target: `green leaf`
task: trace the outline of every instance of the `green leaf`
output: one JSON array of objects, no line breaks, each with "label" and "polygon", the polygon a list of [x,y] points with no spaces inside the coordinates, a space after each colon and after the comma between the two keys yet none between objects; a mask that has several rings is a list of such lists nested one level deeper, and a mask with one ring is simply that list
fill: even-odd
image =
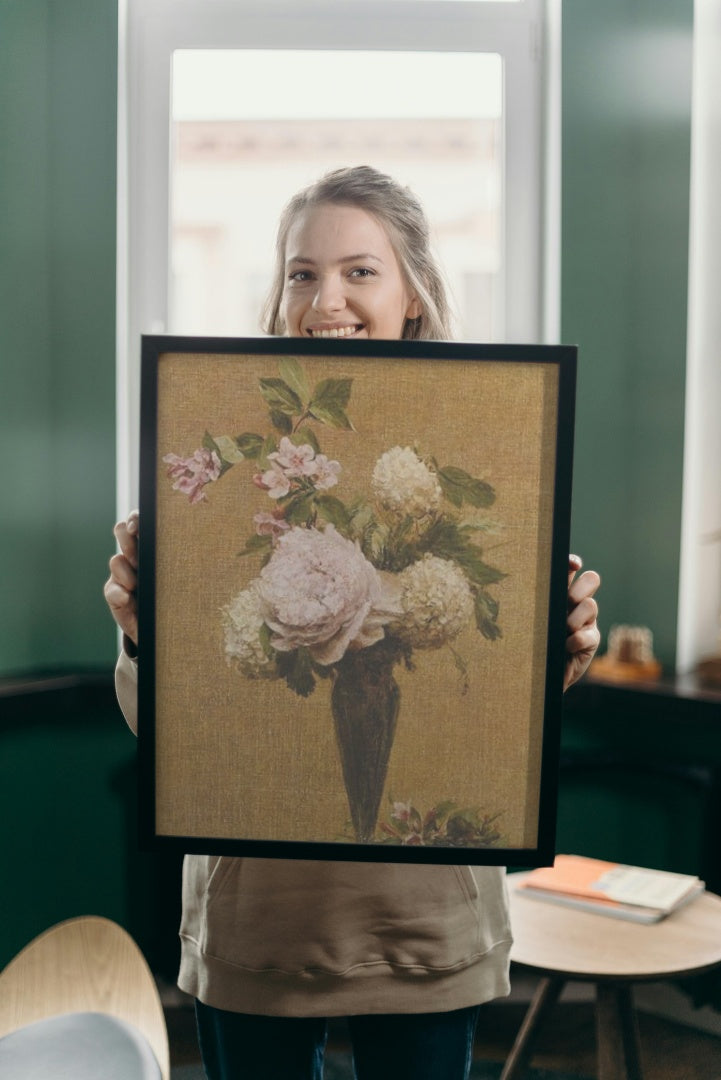
[{"label": "green leaf", "polygon": [[203,437],[202,444],[203,448],[219,453],[217,444],[214,439],[206,429]]},{"label": "green leaf", "polygon": [[502,636],[501,628],[497,624],[497,618],[499,610],[499,603],[483,589],[478,589],[475,598],[475,614],[476,626],[483,636],[489,640],[495,640]]},{"label": "green leaf", "polygon": [[280,360],[279,365],[280,374],[283,380],[297,395],[301,402],[304,406],[308,404],[310,397],[310,388],[305,371],[299,361],[293,357],[287,357]]},{"label": "green leaf", "polygon": [[457,804],[452,800],[443,800],[434,808],[435,812],[435,816],[439,826],[443,825],[455,808]]},{"label": "green leaf", "polygon": [[432,524],[418,543],[419,551],[429,552],[439,557],[454,561],[462,569],[473,584],[480,586],[493,584],[502,580],[507,575],[486,563],[482,557],[482,549],[469,541],[467,526],[459,527],[454,521],[442,518]]},{"label": "green leaf", "polygon": [[320,513],[326,522],[334,525],[342,534],[347,534],[350,529],[350,516],[344,503],[339,499],[333,496],[325,495],[321,495],[316,497],[316,504]]},{"label": "green leaf", "polygon": [[244,433],[235,437],[235,442],[239,450],[246,459],[257,459],[261,451],[264,440],[262,436],[254,433]]},{"label": "green leaf", "polygon": [[224,460],[220,447],[216,441],[206,429],[202,442],[203,448],[216,453],[220,461],[220,477],[232,467],[232,462]]},{"label": "green leaf", "polygon": [[361,543],[361,547],[366,556],[370,555],[369,537],[379,528],[379,524],[370,505],[366,503],[361,499],[356,499],[347,507],[349,516],[349,536]]},{"label": "green leaf", "polygon": [[222,461],[226,462],[230,464],[234,464],[244,460],[244,454],[239,448],[236,440],[227,435],[215,436],[215,443]]},{"label": "green leaf", "polygon": [[313,660],[311,660],[312,671],[317,678],[324,679],[328,679],[332,677],[333,671],[331,666],[327,665],[322,665]]},{"label": "green leaf", "polygon": [[241,556],[253,554],[260,552],[270,552],[272,549],[272,537],[265,535],[256,535],[254,534],[247,539],[244,549],[237,553]]},{"label": "green leaf", "polygon": [[363,545],[364,553],[370,556],[370,560],[377,567],[382,565],[385,555],[388,538],[388,530],[386,526],[379,524],[369,527]]},{"label": "green leaf", "polygon": [[318,420],[330,426],[347,430],[354,430],[353,425],[345,413],[345,409],[349,402],[353,379],[349,378],[341,379],[325,379],[318,383],[314,389],[312,398],[308,408],[309,413]]},{"label": "green leaf", "polygon": [[409,515],[405,515],[401,522],[392,530],[389,540],[389,544],[394,548],[399,548],[404,544],[411,533],[415,525],[415,519]]},{"label": "green leaf", "polygon": [[470,685],[468,670],[468,663],[462,656],[449,646],[455,665],[461,676],[461,692],[464,696],[468,692]]},{"label": "green leaf", "polygon": [[441,517],[432,523],[419,540],[418,547],[421,552],[428,552],[442,558],[454,559],[466,551],[468,547],[468,541],[462,534],[456,522],[450,518]]},{"label": "green leaf", "polygon": [[350,420],[341,408],[334,408],[326,407],[315,404],[309,405],[309,412],[314,418],[328,426],[344,430],[355,430]]},{"label": "green leaf", "polygon": [[270,418],[274,427],[284,435],[290,435],[293,427],[291,416],[283,411],[276,409],[270,409]]},{"label": "green leaf", "polygon": [[317,404],[326,407],[336,407],[345,408],[349,403],[353,378],[334,379],[330,378],[319,382],[314,389],[311,405]]},{"label": "green leaf", "polygon": [[361,530],[365,528],[375,521],[375,517],[371,506],[361,498],[357,498],[349,505],[348,510],[352,522],[355,529]]},{"label": "green leaf", "polygon": [[287,502],[283,501],[285,520],[292,525],[306,525],[314,515],[315,509],[316,496],[314,491],[309,492],[302,492],[291,497]]},{"label": "green leaf", "polygon": [[288,384],[284,379],[274,378],[261,378],[259,384],[262,396],[271,409],[291,415],[302,413],[303,407],[299,396]]},{"label": "green leaf", "polygon": [[262,623],[258,633],[259,641],[265,655],[270,659],[275,658],[276,654],[271,644],[271,631],[266,623]]},{"label": "green leaf", "polygon": [[258,457],[260,467],[264,469],[269,467],[268,455],[277,451],[278,445],[273,435],[269,434],[263,441]]},{"label": "green leaf", "polygon": [[455,560],[473,583],[480,586],[494,584],[504,579],[507,575],[501,571],[488,565],[480,556],[480,550],[469,544],[467,550],[455,556]]},{"label": "green leaf", "polygon": [[473,477],[465,471],[454,466],[446,466],[438,471],[438,479],[445,496],[454,505],[460,507],[464,501],[478,508],[491,506],[495,499],[495,493],[492,487],[484,481]]},{"label": "green leaf", "polygon": [[285,678],[288,687],[298,695],[305,698],[313,692],[316,684],[309,652],[306,648],[300,648],[289,653],[279,653],[277,662],[280,675]]},{"label": "green leaf", "polygon": [[320,453],[320,447],[314,432],[310,427],[304,426],[290,436],[292,442],[295,446],[310,445],[316,454]]},{"label": "green leaf", "polygon": [[476,838],[476,829],[464,811],[459,811],[448,818],[446,829],[446,835],[451,846],[472,846]]}]

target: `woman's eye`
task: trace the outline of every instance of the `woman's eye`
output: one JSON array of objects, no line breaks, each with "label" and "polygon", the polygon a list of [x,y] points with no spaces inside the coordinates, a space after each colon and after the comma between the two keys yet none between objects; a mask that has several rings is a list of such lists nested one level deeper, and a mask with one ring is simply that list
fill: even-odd
[{"label": "woman's eye", "polygon": [[351,277],[360,278],[365,278],[369,277],[374,276],[374,271],[367,267],[358,267],[351,270],[350,275]]},{"label": "woman's eye", "polygon": [[289,281],[300,283],[304,283],[311,280],[311,273],[307,270],[300,270],[289,273]]}]

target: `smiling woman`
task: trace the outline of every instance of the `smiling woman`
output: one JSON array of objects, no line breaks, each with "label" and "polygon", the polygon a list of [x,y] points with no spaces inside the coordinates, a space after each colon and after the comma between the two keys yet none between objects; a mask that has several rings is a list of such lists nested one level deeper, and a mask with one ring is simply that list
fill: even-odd
[{"label": "smiling woman", "polygon": [[448,339],[451,335],[449,308],[440,272],[431,254],[429,231],[423,209],[413,193],[379,171],[364,166],[333,171],[292,198],[282,216],[277,237],[275,276],[266,308],[264,327],[268,333],[320,337],[360,337],[420,339]]},{"label": "smiling woman", "polygon": [[281,308],[286,331],[294,336],[333,337],[373,337],[395,339],[401,337],[406,320],[417,318],[421,307],[403,277],[388,236],[378,221],[365,211],[355,206],[337,206],[325,204],[308,210],[291,229],[288,236],[287,272]]}]

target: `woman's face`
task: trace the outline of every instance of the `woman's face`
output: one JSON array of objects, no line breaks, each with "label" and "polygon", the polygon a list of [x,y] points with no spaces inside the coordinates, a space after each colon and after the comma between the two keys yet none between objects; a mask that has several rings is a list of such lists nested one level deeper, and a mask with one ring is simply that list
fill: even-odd
[{"label": "woman's face", "polygon": [[394,250],[385,229],[375,217],[359,207],[327,203],[310,208],[297,218],[287,234],[285,280],[281,309],[288,336],[399,339],[406,321],[421,314],[420,304],[405,282]]}]

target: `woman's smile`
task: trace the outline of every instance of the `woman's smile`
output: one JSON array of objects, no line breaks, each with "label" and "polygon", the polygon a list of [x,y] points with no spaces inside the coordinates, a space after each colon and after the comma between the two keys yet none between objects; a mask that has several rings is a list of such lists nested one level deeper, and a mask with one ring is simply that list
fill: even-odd
[{"label": "woman's smile", "polygon": [[288,233],[286,249],[286,271],[282,308],[288,335],[318,338],[373,338],[396,339],[401,337],[406,319],[420,315],[420,305],[404,280],[394,249],[384,228],[374,216],[356,206],[326,203],[311,208],[300,216]]},{"label": "woman's smile", "polygon": [[321,325],[307,327],[307,333],[313,337],[334,338],[355,336],[359,331],[363,329],[363,324],[339,325],[333,325],[329,326]]}]

